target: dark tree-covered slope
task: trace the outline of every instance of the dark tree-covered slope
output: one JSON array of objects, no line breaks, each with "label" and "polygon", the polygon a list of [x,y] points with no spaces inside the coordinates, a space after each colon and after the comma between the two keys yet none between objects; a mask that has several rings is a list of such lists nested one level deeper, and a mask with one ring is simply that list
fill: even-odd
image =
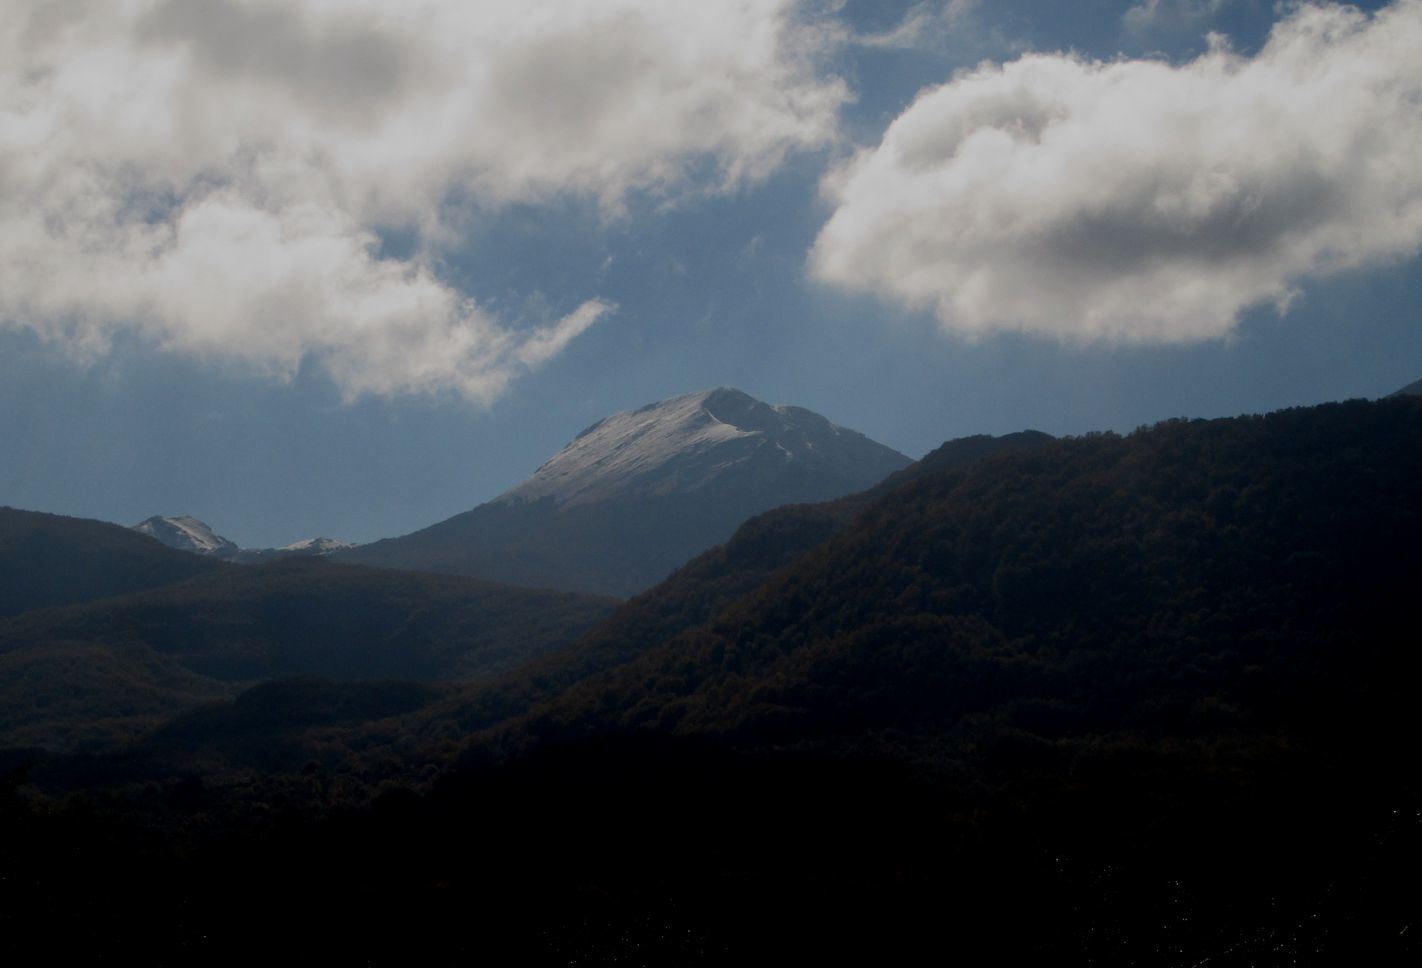
[{"label": "dark tree-covered slope", "polygon": [[0,507],[0,618],[36,608],[71,604],[153,588],[221,568],[219,563],[164,547],[152,538],[117,525],[91,520],[54,515]]},{"label": "dark tree-covered slope", "polygon": [[1422,523],[1422,409],[1409,399],[1376,404],[1352,403],[1233,420],[1173,422],[1122,439],[1110,434],[1070,440],[922,476],[878,499],[849,526],[704,624],[681,634],[609,676],[584,682],[547,713],[549,722],[648,728],[739,737],[748,742],[830,741],[889,729],[914,748],[969,734],[985,722],[1054,740],[1109,732],[1303,729],[1397,707],[1359,705],[1363,692],[1380,702],[1416,664],[1406,631]]},{"label": "dark tree-covered slope", "polygon": [[975,462],[1002,453],[1027,450],[1051,443],[1055,438],[1039,431],[1025,430],[1000,436],[981,434],[949,440],[914,463],[895,473],[853,501],[854,508],[865,506],[872,499],[881,497],[913,480],[941,472],[965,467]]},{"label": "dark tree-covered slope", "polygon": [[186,668],[179,662],[140,644],[104,644],[82,641],[48,641],[32,646],[11,648],[0,643],[0,747],[39,747],[54,750],[94,750],[112,748],[154,729],[173,715],[201,703],[231,697],[237,687]]},{"label": "dark tree-covered slope", "polygon": [[828,540],[874,502],[923,475],[964,466],[997,454],[1043,446],[1053,439],[1039,432],[1027,431],[1001,436],[979,435],[948,441],[922,459],[868,490],[827,502],[786,505],[757,515],[740,526],[730,540],[699,555],[649,591],[628,602],[591,630],[575,647],[559,651],[523,667],[505,679],[479,690],[479,715],[465,710],[465,724],[487,723],[526,709],[531,703],[672,640],[679,633],[698,626],[761,586],[767,579]]},{"label": "dark tree-covered slope", "polygon": [[201,699],[233,692],[225,684],[313,674],[333,679],[388,678],[440,680],[489,676],[572,641],[613,607],[610,601],[569,594],[512,588],[458,577],[382,571],[301,558],[247,568],[229,568],[161,589],[65,608],[31,612],[0,623],[0,666],[9,672],[0,679],[7,711],[0,740],[63,746],[63,738],[86,733],[95,740],[108,736],[116,718],[144,717],[157,711],[175,712]]}]

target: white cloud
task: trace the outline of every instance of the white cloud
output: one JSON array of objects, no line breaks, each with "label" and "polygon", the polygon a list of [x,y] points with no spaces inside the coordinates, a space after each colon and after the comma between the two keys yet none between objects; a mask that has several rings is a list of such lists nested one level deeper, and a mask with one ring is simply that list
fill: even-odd
[{"label": "white cloud", "polygon": [[1126,33],[1137,38],[1192,31],[1202,27],[1235,0],[1143,0],[1127,10],[1122,19],[1122,26]]},{"label": "white cloud", "polygon": [[1244,59],[1218,44],[1207,56],[1177,67],[1154,61],[1089,62],[1070,55],[1034,55],[1000,66],[986,65],[922,94],[890,127],[881,142],[826,178],[825,190],[837,206],[810,255],[813,274],[829,282],[935,311],[945,329],[968,334],[1017,329],[1069,339],[1192,340],[1227,335],[1243,308],[1262,303],[1286,306],[1301,279],[1413,255],[1422,239],[1422,0],[1399,0],[1370,18],[1351,7],[1302,5],[1288,13],[1256,56]]},{"label": "white cloud", "polygon": [[[564,319],[531,331],[495,317],[431,270],[443,248],[458,242],[444,214],[454,199],[480,210],[571,195],[595,199],[613,215],[632,191],[674,197],[683,191],[728,190],[765,176],[790,152],[831,140],[846,89],[818,71],[821,29],[798,15],[794,0],[742,0],[730,5],[681,0],[542,0],[535,4],[464,0],[0,0],[0,265],[0,326],[24,326],[85,353],[98,353],[118,332],[133,332],[174,351],[242,363],[287,376],[308,359],[322,364],[348,396],[452,390],[478,400],[493,399],[513,376],[552,357],[611,307],[593,299]],[[379,231],[410,233],[417,241],[413,256],[381,257]]]}]

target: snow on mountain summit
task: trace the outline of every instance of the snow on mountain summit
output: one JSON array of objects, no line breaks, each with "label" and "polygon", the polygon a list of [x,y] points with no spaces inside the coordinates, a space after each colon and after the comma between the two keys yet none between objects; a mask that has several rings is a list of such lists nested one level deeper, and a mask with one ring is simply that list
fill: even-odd
[{"label": "snow on mountain summit", "polygon": [[316,537],[299,540],[275,550],[282,552],[322,555],[340,550],[344,550],[356,547],[356,544],[326,537]]},{"label": "snow on mountain summit", "polygon": [[736,389],[724,387],[689,394],[612,415],[589,427],[521,484],[497,498],[493,503],[521,504],[550,498],[560,507],[598,502],[606,499],[695,492],[726,476],[764,465],[767,470],[792,462],[802,462],[804,471],[833,470],[862,461],[867,455],[894,454],[887,448],[801,407],[768,405]]},{"label": "snow on mountain summit", "polygon": [[697,554],[728,539],[748,518],[781,505],[830,500],[868,488],[912,462],[905,455],[800,407],[768,405],[734,389],[722,387],[688,394],[609,416],[583,431],[522,483],[489,502],[408,535],[379,541],[334,556],[337,560],[380,567],[456,573],[514,585],[623,596],[643,591]]},{"label": "snow on mountain summit", "polygon": [[293,542],[280,548],[244,549],[228,539],[215,533],[208,524],[192,516],[154,516],[131,528],[136,531],[149,535],[168,547],[241,564],[255,564],[288,557],[321,557],[337,552],[356,548],[355,544],[328,537],[312,537]]},{"label": "snow on mountain summit", "polygon": [[234,553],[239,549],[235,543],[215,533],[209,525],[190,515],[176,516],[154,516],[133,527],[133,530],[149,535],[168,547],[205,555],[225,555]]}]

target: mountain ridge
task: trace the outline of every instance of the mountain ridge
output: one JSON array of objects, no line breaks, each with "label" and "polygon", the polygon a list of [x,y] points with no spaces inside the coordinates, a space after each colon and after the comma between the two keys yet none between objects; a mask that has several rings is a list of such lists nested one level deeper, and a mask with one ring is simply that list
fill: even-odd
[{"label": "mountain ridge", "polygon": [[[805,508],[784,508],[748,522],[731,545],[709,552],[667,582],[621,607],[573,648],[538,660],[527,672],[445,708],[481,742],[507,751],[642,732],[696,736],[753,749],[901,744],[893,756],[933,758],[937,742],[970,744],[988,714],[1003,728],[1089,748],[1102,730],[1118,730],[1125,745],[1139,728],[1221,730],[1310,721],[1311,689],[1337,688],[1329,722],[1400,715],[1410,674],[1367,679],[1375,664],[1415,668],[1400,622],[1422,517],[1405,497],[1422,473],[1415,445],[1422,437],[1422,413],[1405,400],[1335,404],[1213,421],[1169,421],[1124,438],[1108,433],[1044,443],[928,471],[868,498],[837,503],[851,509],[847,521],[816,513],[770,541],[768,555],[741,580],[724,563],[735,554],[762,555],[757,535]],[[1390,698],[1384,710],[1370,710],[1348,690],[1366,687]],[[1157,689],[1177,692],[1165,705],[1149,693]]]},{"label": "mountain ridge", "polygon": [[39,608],[70,605],[110,596],[138,592],[222,568],[222,562],[171,549],[124,526],[96,520],[0,507],[0,618]]},{"label": "mountain ridge", "polygon": [[227,538],[218,534],[209,524],[191,515],[168,516],[155,515],[137,525],[131,526],[131,530],[147,535],[168,548],[239,564],[258,564],[281,558],[303,556],[322,557],[337,551],[348,550],[358,546],[352,543],[324,536],[304,538],[280,547],[256,549],[244,548]]},{"label": "mountain ridge", "polygon": [[[146,922],[154,895],[188,918],[185,937],[251,938],[247,899],[289,890],[288,910],[389,925],[390,962],[409,961],[409,924],[450,925],[448,943],[468,945],[470,911],[526,957],[531,938],[554,937],[546,963],[564,964],[605,936],[645,962],[732,964],[766,959],[909,963],[946,942],[970,964],[1414,964],[1415,870],[1422,844],[1415,769],[1417,652],[1408,636],[1422,530],[1422,405],[1386,399],[1043,441],[956,463],[988,445],[981,437],[938,450],[933,463],[822,515],[801,504],[759,517],[658,588],[628,603],[596,634],[615,653],[590,667],[572,653],[600,648],[589,638],[482,686],[274,682],[191,709],[132,747],[99,755],[0,755],[0,804],[20,820],[17,910],[45,917],[66,890],[115,926]],[[154,866],[137,847],[89,853],[86,868],[110,877],[98,886],[57,864],[121,821],[184,859],[148,875],[166,894],[132,888]],[[532,702],[501,711],[488,703],[521,682]],[[673,933],[698,957],[647,955]]]},{"label": "mountain ridge", "polygon": [[155,515],[132,527],[134,531],[148,535],[168,548],[221,558],[232,555],[240,550],[236,543],[218,534],[206,523],[191,515],[164,516]]},{"label": "mountain ridge", "polygon": [[765,404],[734,388],[721,387],[683,395],[610,415],[585,429],[523,482],[484,504],[411,534],[335,553],[336,560],[377,566],[456,573],[514,584],[624,597],[646,589],[698,553],[728,539],[738,525],[754,515],[781,505],[829,500],[868,488],[912,463],[908,457],[802,407]]},{"label": "mountain ridge", "polygon": [[689,492],[708,486],[735,465],[756,459],[759,451],[772,446],[785,461],[826,459],[817,453],[813,436],[841,438],[854,450],[877,455],[883,448],[857,432],[835,425],[820,415],[800,407],[766,404],[732,387],[719,387],[687,394],[608,416],[586,429],[524,481],[488,503],[531,503],[550,496],[559,508],[617,497],[664,493],[669,490]]}]

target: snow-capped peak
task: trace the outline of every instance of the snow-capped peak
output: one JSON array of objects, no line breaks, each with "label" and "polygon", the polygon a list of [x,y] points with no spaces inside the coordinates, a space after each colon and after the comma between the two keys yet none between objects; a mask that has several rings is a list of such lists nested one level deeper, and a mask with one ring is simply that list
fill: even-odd
[{"label": "snow-capped peak", "polygon": [[753,462],[770,465],[801,461],[824,466],[857,459],[867,449],[903,457],[804,408],[768,405],[734,388],[722,387],[679,396],[634,410],[613,414],[585,430],[523,483],[500,496],[493,503],[527,503],[551,497],[558,506],[594,503],[608,498],[692,492],[706,486],[732,468]]},{"label": "snow-capped peak", "polygon": [[326,537],[314,537],[297,541],[276,550],[287,552],[320,555],[328,554],[335,551],[356,547],[356,544]]},{"label": "snow-capped peak", "polygon": [[136,531],[149,535],[168,547],[205,555],[219,555],[238,551],[238,545],[215,533],[209,525],[190,515],[175,516],[154,516],[133,527]]}]

